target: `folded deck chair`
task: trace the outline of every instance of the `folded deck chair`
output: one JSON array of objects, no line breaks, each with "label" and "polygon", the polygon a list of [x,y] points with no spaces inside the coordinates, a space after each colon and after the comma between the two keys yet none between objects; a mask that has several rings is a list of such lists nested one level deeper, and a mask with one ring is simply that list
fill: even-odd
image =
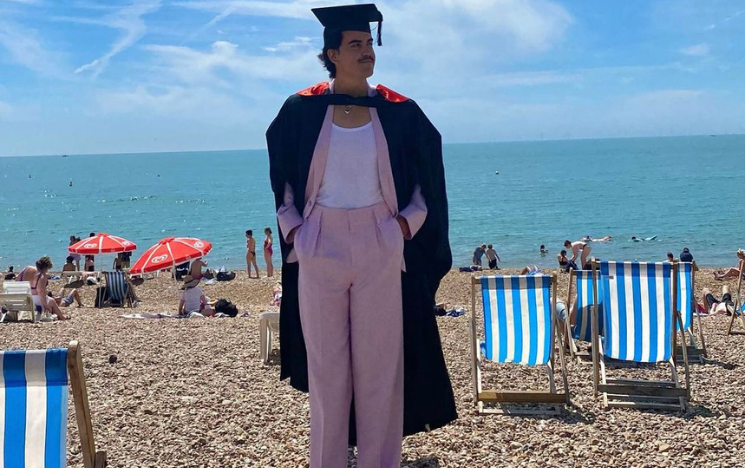
[{"label": "folded deck chair", "polygon": [[66,446],[68,403],[68,371],[72,390],[79,435],[81,439],[83,466],[87,468],[103,468],[106,464],[106,452],[95,452],[95,447],[80,349],[77,341],[72,341],[68,348],[27,351],[23,350],[0,351],[0,408],[0,468],[17,468],[30,467],[61,468],[66,466]]},{"label": "folded deck chair", "polygon": [[[571,299],[573,288],[575,292],[576,299],[571,310],[575,318],[575,324],[571,324],[570,315],[566,316],[564,321],[566,329],[565,335],[570,353],[573,358],[590,361],[592,358],[589,352],[579,352],[578,341],[592,342],[592,312],[597,310],[592,306],[603,298],[600,292],[596,297],[592,270],[575,270],[570,272],[567,300],[567,304],[572,304]],[[603,327],[602,321],[598,321],[599,332],[602,337]],[[602,315],[602,304],[601,302],[597,314]]]},{"label": "folded deck chair", "polygon": [[32,322],[36,320],[37,310],[33,302],[31,290],[30,282],[26,281],[4,281],[2,287],[2,292],[0,295],[0,310],[4,310],[0,318],[0,322],[8,320],[22,320],[25,314]]},{"label": "folded deck chair", "polygon": [[[695,273],[694,263],[688,262],[680,262],[678,265],[678,280],[677,284],[678,310],[681,318],[684,335],[688,337],[687,350],[689,362],[694,362],[703,363],[704,359],[707,355],[701,319],[700,314],[694,314],[696,304],[694,295]],[[694,332],[693,321],[697,322],[698,330],[698,337]],[[676,348],[676,357],[682,356],[682,350]]]},{"label": "folded deck chair", "polygon": [[260,357],[264,365],[268,363],[272,347],[272,333],[278,333],[279,329],[279,312],[264,312],[259,315],[260,321]]},{"label": "folded deck chair", "polygon": [[[562,339],[557,317],[554,312],[556,304],[556,275],[530,275],[526,276],[485,276],[472,278],[472,298],[471,331],[473,385],[474,398],[479,414],[492,413],[521,413],[534,414],[559,413],[561,404],[570,404],[564,353],[559,353],[564,392],[557,392],[554,377],[554,340],[557,336],[561,347]],[[502,391],[482,389],[482,357],[496,363],[512,363],[533,366],[545,365],[548,373],[549,391]],[[481,288],[484,326],[484,342],[477,338],[476,315],[476,288]],[[539,406],[523,406],[527,404],[551,404],[554,410],[547,410]],[[500,404],[501,408],[486,408],[484,404]],[[512,409],[516,405],[523,405],[522,409]]]},{"label": "folded deck chair", "polygon": [[[677,263],[593,262],[593,269],[600,272],[595,278],[603,297],[603,308],[604,336],[600,338],[597,326],[593,325],[593,381],[596,393],[602,393],[604,406],[634,407],[684,411],[690,394],[690,378],[686,347],[682,347],[683,364],[685,368],[686,388],[681,387],[673,353],[676,329],[680,331],[682,343],[684,339],[681,317],[677,312]],[[607,358],[636,363],[668,363],[671,368],[671,380],[609,379],[606,374],[606,362]]]},{"label": "folded deck chair", "polygon": [[[745,303],[744,305],[745,298],[742,292],[743,276],[745,273],[745,261],[741,260],[739,264],[738,282],[735,307],[730,319],[727,330],[727,335],[734,334],[745,334],[745,308]],[[733,328],[736,320],[740,326],[740,330],[733,330]]]},{"label": "folded deck chair", "polygon": [[111,306],[123,307],[125,303],[131,306],[131,301],[127,292],[127,286],[125,273],[121,271],[114,271],[112,272],[104,272],[106,279],[106,296],[108,299],[107,304]]}]

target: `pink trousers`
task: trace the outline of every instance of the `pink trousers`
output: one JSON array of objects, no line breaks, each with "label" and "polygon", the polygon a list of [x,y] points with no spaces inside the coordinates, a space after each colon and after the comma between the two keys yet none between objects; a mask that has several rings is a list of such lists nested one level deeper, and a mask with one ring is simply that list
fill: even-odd
[{"label": "pink trousers", "polygon": [[310,468],[345,468],[347,464],[349,417],[352,397],[354,393],[359,468],[400,468],[401,447],[403,427],[403,347],[401,273],[404,240],[398,223],[385,204],[381,203],[371,207],[351,210],[328,208],[316,205],[296,234],[294,244],[299,263],[299,303],[301,320],[308,358],[310,413]]}]

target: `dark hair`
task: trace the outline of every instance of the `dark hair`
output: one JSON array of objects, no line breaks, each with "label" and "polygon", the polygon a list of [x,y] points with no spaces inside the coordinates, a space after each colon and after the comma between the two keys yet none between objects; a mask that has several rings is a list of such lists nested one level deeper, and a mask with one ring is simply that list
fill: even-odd
[{"label": "dark hair", "polygon": [[566,256],[566,252],[567,254],[566,250],[561,250],[560,253],[560,255],[565,256]]},{"label": "dark hair", "polygon": [[683,250],[683,252],[687,252],[685,253],[689,252],[689,248],[685,247]]},{"label": "dark hair", "polygon": [[567,240],[565,240],[564,245],[565,246],[571,245],[572,244],[571,241]]},{"label": "dark hair", "polygon": [[246,235],[250,235],[254,234],[252,232],[252,230],[246,230]]},{"label": "dark hair", "polygon": [[491,249],[492,247],[493,249],[493,245],[492,244],[488,244],[487,247]]},{"label": "dark hair", "polygon": [[670,257],[674,257],[673,253],[669,252],[666,254],[668,258]]},{"label": "dark hair", "polygon": [[93,232],[91,232],[89,237],[94,237],[97,235]]},{"label": "dark hair", "polygon": [[337,49],[341,46],[343,34],[342,31],[334,29],[324,30],[324,45],[322,51],[318,56],[325,69],[329,72],[329,78],[335,78],[336,74],[336,66],[329,58],[327,52],[331,49]]},{"label": "dark hair", "polygon": [[540,247],[540,249],[545,249],[545,245],[541,244]]},{"label": "dark hair", "polygon": [[72,256],[67,256],[66,258],[66,262],[68,263],[72,263],[74,261],[74,257]]},{"label": "dark hair", "polygon": [[46,271],[52,268],[53,264],[49,256],[44,256],[37,260],[36,262],[36,266],[38,270],[42,270]]},{"label": "dark hair", "polygon": [[267,227],[264,230],[265,233],[272,234],[272,232],[271,228]]}]

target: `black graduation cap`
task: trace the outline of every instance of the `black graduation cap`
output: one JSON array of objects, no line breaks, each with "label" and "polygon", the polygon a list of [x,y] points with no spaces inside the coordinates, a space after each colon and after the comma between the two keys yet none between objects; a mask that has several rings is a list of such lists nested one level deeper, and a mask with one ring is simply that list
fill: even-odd
[{"label": "black graduation cap", "polygon": [[381,34],[381,29],[383,18],[381,13],[374,4],[356,4],[332,7],[314,8],[312,11],[324,27],[324,42],[328,42],[328,38],[332,32],[351,31],[371,32],[370,25],[371,22],[377,22],[377,42],[379,46],[382,45]]}]

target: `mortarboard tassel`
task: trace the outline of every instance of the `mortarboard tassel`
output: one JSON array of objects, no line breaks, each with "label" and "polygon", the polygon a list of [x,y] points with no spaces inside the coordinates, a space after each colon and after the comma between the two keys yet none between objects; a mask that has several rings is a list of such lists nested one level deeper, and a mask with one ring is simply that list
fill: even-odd
[{"label": "mortarboard tassel", "polygon": [[381,30],[382,26],[382,21],[378,21],[377,28],[377,42],[378,46],[382,46],[382,40],[381,36],[382,32]]}]

